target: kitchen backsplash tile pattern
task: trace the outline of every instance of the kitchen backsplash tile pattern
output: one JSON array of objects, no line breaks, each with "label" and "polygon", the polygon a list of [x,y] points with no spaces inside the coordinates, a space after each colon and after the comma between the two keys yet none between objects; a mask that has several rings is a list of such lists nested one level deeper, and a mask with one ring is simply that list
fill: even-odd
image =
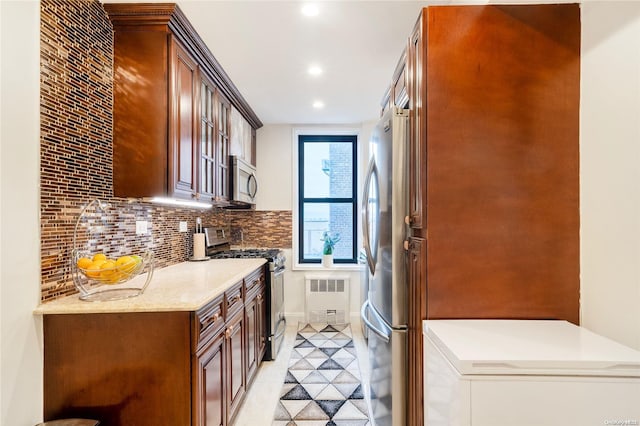
[{"label": "kitchen backsplash tile pattern", "polygon": [[[71,281],[69,263],[74,227],[83,207],[94,197],[109,202],[112,207],[102,219],[103,225],[96,233],[94,246],[88,249],[105,251],[112,255],[153,249],[156,267],[162,267],[187,260],[191,256],[192,234],[197,217],[201,217],[205,225],[226,227],[231,230],[232,244],[240,246],[242,234],[245,246],[284,248],[291,247],[292,211],[244,211],[206,210],[169,207],[113,197],[112,172],[113,37],[112,27],[100,2],[96,0],[41,0],[41,153],[40,158],[41,180],[41,300],[46,301],[77,292]],[[135,235],[135,220],[146,220],[149,225],[148,234]],[[178,233],[179,221],[188,222],[189,233]]]},{"label": "kitchen backsplash tile pattern", "polygon": [[245,211],[228,211],[223,214],[218,216],[222,221],[218,219],[218,223],[223,226],[229,226],[232,242],[231,243],[236,246],[243,245],[248,248],[250,247],[271,248],[292,248],[292,211],[265,211],[247,210]]}]

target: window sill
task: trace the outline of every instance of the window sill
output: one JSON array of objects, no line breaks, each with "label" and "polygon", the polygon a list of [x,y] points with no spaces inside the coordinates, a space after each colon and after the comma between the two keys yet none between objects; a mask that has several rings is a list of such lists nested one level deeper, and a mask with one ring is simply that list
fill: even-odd
[{"label": "window sill", "polygon": [[357,264],[335,264],[331,267],[324,267],[320,264],[294,264],[292,267],[292,271],[312,271],[316,272],[327,271],[353,272],[360,272],[362,269],[361,265]]}]

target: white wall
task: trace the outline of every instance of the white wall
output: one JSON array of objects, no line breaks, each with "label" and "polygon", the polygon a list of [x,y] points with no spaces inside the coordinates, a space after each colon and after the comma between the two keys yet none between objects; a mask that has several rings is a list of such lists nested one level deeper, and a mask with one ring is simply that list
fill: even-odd
[{"label": "white wall", "polygon": [[259,189],[257,195],[256,208],[260,210],[292,210],[292,166],[293,162],[291,142],[292,138],[292,125],[266,125],[257,130],[257,139],[256,158]]},{"label": "white wall", "polygon": [[13,426],[31,426],[42,420],[43,395],[42,370],[42,330],[40,318],[31,314],[40,299],[39,200],[39,3],[35,1],[4,1],[0,2],[1,83],[0,112],[0,296],[0,425]]},{"label": "white wall", "polygon": [[614,1],[588,2],[582,5],[582,35],[581,152],[581,323],[589,329],[640,350],[640,2]]},{"label": "white wall", "polygon": [[[354,125],[317,126],[293,125],[286,124],[266,125],[257,131],[257,164],[260,188],[257,198],[256,208],[260,210],[294,210],[294,206],[295,166],[297,159],[295,149],[294,133],[296,129],[314,129],[321,130],[358,129],[360,144],[358,148],[360,173],[359,181],[361,185],[368,155],[368,141],[375,121],[366,123]],[[305,274],[330,273],[336,275],[349,275],[351,284],[350,299],[351,318],[357,320],[361,303],[360,274],[356,267],[344,268],[337,268],[328,272],[321,267],[294,268],[294,250],[284,250],[287,257],[287,270],[285,274],[285,312],[289,320],[296,321],[303,319],[305,308]]]}]

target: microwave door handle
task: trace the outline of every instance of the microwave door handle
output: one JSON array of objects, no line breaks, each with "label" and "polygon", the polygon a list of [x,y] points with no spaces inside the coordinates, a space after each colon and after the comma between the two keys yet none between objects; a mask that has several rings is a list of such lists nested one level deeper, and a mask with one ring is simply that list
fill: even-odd
[{"label": "microwave door handle", "polygon": [[[247,180],[247,192],[251,199],[255,198],[258,189],[257,180],[254,174],[250,174]],[[251,183],[252,179],[254,183],[253,186],[253,192],[252,194],[251,187]]]}]

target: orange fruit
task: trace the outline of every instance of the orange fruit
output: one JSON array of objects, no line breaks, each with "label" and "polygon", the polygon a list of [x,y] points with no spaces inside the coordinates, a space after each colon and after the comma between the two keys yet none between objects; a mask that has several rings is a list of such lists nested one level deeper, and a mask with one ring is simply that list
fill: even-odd
[{"label": "orange fruit", "polygon": [[85,274],[89,277],[94,278],[98,278],[100,275],[100,269],[102,265],[102,264],[106,262],[105,260],[99,260],[101,259],[93,261],[87,268],[86,267]]},{"label": "orange fruit", "polygon": [[113,277],[116,272],[116,262],[113,260],[105,260],[100,266],[100,271],[99,275],[101,279],[107,281],[112,281]]},{"label": "orange fruit", "polygon": [[116,267],[118,271],[126,273],[131,273],[136,267],[138,262],[131,256],[120,256],[116,261]]},{"label": "orange fruit", "polygon": [[107,258],[105,254],[101,253],[98,253],[94,255],[92,259],[94,262],[100,260],[107,260]]},{"label": "orange fruit", "polygon": [[90,258],[86,257],[82,257],[77,260],[77,264],[78,268],[84,269],[88,269],[92,263],[92,261]]}]

